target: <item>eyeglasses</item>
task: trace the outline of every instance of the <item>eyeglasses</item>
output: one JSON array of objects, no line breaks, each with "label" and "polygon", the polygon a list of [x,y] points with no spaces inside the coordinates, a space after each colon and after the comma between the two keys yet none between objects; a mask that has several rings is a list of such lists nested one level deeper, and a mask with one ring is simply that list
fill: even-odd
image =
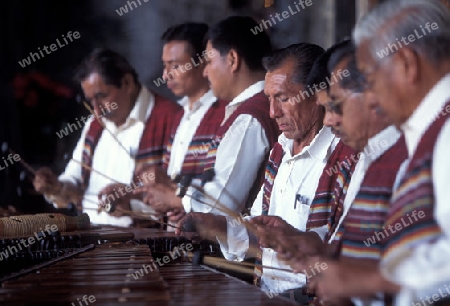
[{"label": "eyeglasses", "polygon": [[328,105],[330,109],[330,111],[336,113],[337,115],[341,115],[343,114],[342,109],[342,105],[352,96],[362,94],[362,93],[351,92],[347,92],[349,93],[342,98],[338,100],[332,100],[328,102]]}]

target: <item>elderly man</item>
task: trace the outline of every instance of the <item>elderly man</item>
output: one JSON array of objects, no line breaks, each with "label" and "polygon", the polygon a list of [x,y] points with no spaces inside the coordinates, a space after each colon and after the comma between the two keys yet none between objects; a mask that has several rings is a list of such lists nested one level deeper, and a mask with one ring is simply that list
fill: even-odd
[{"label": "elderly man", "polygon": [[[323,53],[323,49],[315,45],[303,43],[278,50],[264,61],[267,71],[266,78],[265,93],[269,98],[271,106],[271,117],[275,119],[283,133],[272,150],[267,166],[265,183],[253,205],[251,212],[252,216],[268,215],[277,216],[276,220],[284,219],[287,224],[286,230],[299,229],[313,243],[320,243],[326,233],[327,218],[322,215],[324,206],[314,206],[313,203],[319,183],[319,179],[323,177],[324,168],[337,163],[340,155],[334,153],[338,141],[329,128],[323,126],[324,109],[316,103],[316,96],[312,95],[303,99],[298,97],[306,89],[306,79],[316,58]],[[259,250],[254,231],[247,231],[248,225],[244,226],[240,221],[231,216],[221,217],[208,214],[192,213],[182,219],[180,226],[193,226],[203,237],[210,238],[218,237],[226,259],[239,261],[252,256],[252,252]],[[289,267],[276,259],[277,253],[262,240],[262,248],[261,258],[263,267],[259,264],[256,276],[261,277],[261,288],[270,295],[284,293],[299,302],[308,302],[308,297],[298,290],[305,285],[306,279],[304,274],[295,274],[278,270]],[[308,219],[317,221],[309,224]],[[258,225],[266,221],[259,220]]]},{"label": "elderly man", "polygon": [[[331,84],[329,92],[331,108],[340,119],[334,121],[333,129],[341,136],[341,140],[359,152],[356,166],[343,203],[343,214],[336,226],[331,229],[328,243],[334,244],[332,252],[334,256],[342,260],[357,259],[359,264],[363,262],[378,263],[381,256],[380,234],[372,235],[381,232],[384,237],[383,227],[389,207],[393,187],[399,167],[407,157],[406,146],[403,138],[395,127],[391,125],[385,113],[379,109],[373,95],[364,95],[365,81],[362,75],[357,69],[352,42],[347,42],[334,50],[328,64],[331,75],[340,69],[345,69],[350,72],[350,76],[337,83]],[[294,267],[301,270],[302,252],[294,254],[282,258],[289,260],[297,257],[297,265],[293,263]],[[357,305],[366,305],[368,301],[355,300]],[[385,301],[372,301],[373,305],[382,305]],[[291,238],[289,248],[296,244]]]},{"label": "elderly man", "polygon": [[139,82],[137,73],[124,57],[110,50],[104,49],[96,49],[84,60],[77,71],[76,78],[80,83],[87,101],[91,106],[96,115],[88,119],[82,118],[84,126],[81,136],[73,153],[72,159],[68,164],[63,174],[58,177],[48,168],[39,169],[34,180],[36,190],[46,195],[49,200],[64,205],[71,203],[79,204],[90,217],[92,223],[128,226],[132,223],[132,218],[124,216],[120,217],[112,216],[104,212],[98,213],[98,197],[104,195],[108,202],[126,202],[128,209],[140,210],[146,207],[138,197],[133,195],[132,191],[135,186],[129,182],[152,180],[152,176],[138,177],[133,174],[137,163],[161,165],[163,161],[164,146],[169,140],[170,128],[173,124],[173,114],[179,110],[180,106],[151,92]]},{"label": "elderly man", "polygon": [[357,48],[358,66],[367,79],[368,85],[367,91],[376,95],[382,108],[394,124],[404,132],[408,154],[408,159],[399,171],[396,186],[384,227],[390,231],[382,241],[382,255],[380,268],[376,265],[359,267],[354,265],[331,264],[318,281],[318,289],[329,298],[343,296],[362,296],[382,292],[396,294],[395,305],[419,305],[436,302],[446,297],[445,288],[450,280],[450,265],[448,261],[450,253],[449,222],[450,213],[447,196],[448,183],[450,179],[450,168],[448,140],[450,136],[450,95],[448,91],[450,84],[450,12],[440,1],[416,0],[396,0],[383,3],[370,12],[355,28],[353,35]]},{"label": "elderly man", "polygon": [[182,186],[191,185],[182,198],[175,195],[176,186],[168,184],[158,184],[145,187],[146,203],[162,213],[173,210],[220,213],[224,213],[218,203],[237,213],[241,213],[255,197],[262,183],[264,164],[279,132],[275,124],[269,117],[269,102],[262,92],[264,87],[264,68],[262,64],[262,58],[271,51],[270,39],[266,33],[256,35],[244,30],[253,28],[257,23],[251,18],[243,16],[234,16],[221,21],[207,32],[206,65],[204,72],[216,97],[223,100],[230,101],[225,108],[225,117],[215,137],[200,146],[201,151],[207,154],[204,164],[204,173],[201,178],[190,182],[181,182]]}]

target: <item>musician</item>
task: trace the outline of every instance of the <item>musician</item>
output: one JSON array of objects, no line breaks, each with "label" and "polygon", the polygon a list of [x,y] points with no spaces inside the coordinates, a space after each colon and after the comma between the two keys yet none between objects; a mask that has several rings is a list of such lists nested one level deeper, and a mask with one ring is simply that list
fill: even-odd
[{"label": "musician", "polygon": [[[169,177],[188,177],[192,179],[200,177],[203,171],[207,151],[202,149],[202,145],[212,141],[224,117],[226,102],[216,98],[210,88],[207,78],[202,75],[206,64],[206,43],[204,38],[208,30],[208,25],[200,23],[185,23],[168,28],[162,36],[164,43],[162,57],[164,68],[163,78],[167,83],[168,88],[177,96],[183,97],[178,103],[184,107],[175,116],[175,120],[167,150],[165,154],[163,167]],[[174,225],[178,221],[185,215],[185,208],[168,212],[170,222]],[[167,230],[174,229],[168,226]]]},{"label": "musician", "polygon": [[[170,128],[173,124],[173,114],[179,110],[180,106],[151,92],[139,82],[137,73],[124,57],[113,51],[106,49],[95,49],[79,66],[75,78],[80,84],[86,99],[92,106],[96,115],[87,119],[81,119],[85,124],[71,160],[62,174],[58,177],[48,168],[38,169],[34,182],[35,189],[52,201],[65,204],[72,203],[81,204],[83,212],[87,212],[93,223],[129,226],[132,222],[131,217],[119,217],[111,216],[104,212],[98,214],[98,197],[104,195],[111,201],[124,201],[135,210],[141,210],[144,206],[140,200],[125,188],[133,180],[137,180],[133,175],[136,163],[144,163],[161,165],[163,160],[163,149],[170,137]],[[151,179],[149,175],[139,180]],[[121,183],[113,183],[111,179]]]},{"label": "musician", "polygon": [[[314,243],[322,243],[326,230],[329,214],[323,214],[324,207],[311,205],[328,161],[332,160],[331,164],[338,163],[337,155],[333,155],[338,140],[328,127],[323,127],[324,109],[316,103],[315,94],[302,98],[298,96],[306,89],[306,79],[315,60],[323,53],[323,49],[317,45],[301,43],[276,51],[264,61],[267,72],[266,76],[265,93],[269,98],[271,107],[271,117],[275,119],[283,133],[272,150],[267,167],[265,181],[252,207],[251,216],[271,215],[284,219],[293,230],[300,229]],[[179,226],[192,223],[195,229],[200,231],[200,235],[212,238],[218,235],[223,253],[228,260],[242,260],[246,257],[251,257],[251,247],[256,244],[256,238],[241,225],[234,222],[232,216],[220,217],[209,214],[192,213],[182,219]],[[264,268],[261,273],[258,269],[256,276],[261,276],[261,289],[271,294],[285,293],[299,302],[308,302],[308,297],[299,290],[291,290],[303,287],[306,281],[304,274],[294,274],[268,268]],[[262,255],[262,264],[276,268],[284,268],[289,267],[276,259],[276,251],[263,244]],[[322,219],[323,223],[315,223],[315,228],[306,222],[309,215],[311,220]],[[204,224],[208,225],[206,232],[201,229]],[[223,239],[221,233],[226,233],[227,238]]]},{"label": "musician", "polygon": [[[384,229],[394,228],[382,241],[382,256],[380,266],[329,263],[328,268],[317,281],[319,292],[329,299],[341,296],[369,295],[379,292],[395,294],[395,305],[423,305],[427,303],[436,303],[447,296],[444,291],[450,280],[450,266],[448,261],[450,248],[448,220],[450,215],[447,193],[450,167],[448,141],[450,134],[449,114],[450,109],[448,88],[450,84],[450,12],[439,1],[417,0],[382,2],[356,26],[353,35],[357,50],[357,62],[369,85],[367,91],[377,96],[381,106],[395,125],[403,131],[407,145],[408,159],[400,169]],[[389,43],[394,44],[398,38],[414,32],[419,23],[427,34],[413,42],[406,44],[383,58],[376,54]],[[428,32],[427,27],[434,30]]]},{"label": "musician", "polygon": [[[327,242],[333,244],[333,255],[344,260],[352,258],[371,263],[377,263],[381,256],[381,242],[376,240],[372,243],[372,235],[377,232],[382,232],[384,223],[389,207],[393,187],[398,169],[406,158],[407,154],[404,139],[396,128],[392,126],[384,112],[379,109],[373,95],[364,95],[365,80],[357,69],[353,44],[349,41],[334,50],[328,64],[329,71],[333,74],[340,69],[345,69],[349,70],[349,76],[338,83],[330,84],[330,106],[339,118],[333,127],[341,137],[341,140],[359,152],[357,164],[347,191],[343,205],[343,214],[334,227],[331,227]],[[305,268],[301,263],[304,255],[301,248],[295,244],[303,245],[302,241],[294,240],[290,237],[278,238],[282,248],[277,249],[282,259],[293,261],[293,266],[298,270]],[[382,305],[385,301],[372,301],[373,305]],[[368,304],[368,300],[363,303]]]},{"label": "musician", "polygon": [[146,203],[162,212],[181,209],[187,212],[193,211],[218,214],[225,213],[216,207],[216,203],[220,203],[233,211],[240,213],[255,196],[262,182],[263,172],[263,164],[279,132],[269,115],[269,102],[263,93],[264,83],[264,69],[262,65],[262,59],[271,49],[270,39],[265,32],[254,36],[250,30],[257,24],[251,17],[235,16],[221,21],[207,32],[206,64],[204,75],[208,80],[215,96],[219,99],[230,101],[225,108],[225,117],[214,139],[201,145],[207,154],[201,185],[199,180],[193,181],[185,196],[181,199],[175,195],[175,186],[156,188],[152,186],[146,189],[147,194]]}]

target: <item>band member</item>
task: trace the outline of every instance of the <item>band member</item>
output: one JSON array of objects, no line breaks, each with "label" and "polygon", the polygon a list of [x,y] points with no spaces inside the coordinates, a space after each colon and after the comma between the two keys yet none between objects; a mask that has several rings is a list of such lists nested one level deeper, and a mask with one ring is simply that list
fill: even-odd
[{"label": "band member", "polygon": [[270,39],[265,32],[254,36],[250,30],[257,24],[252,18],[242,16],[226,18],[210,29],[206,37],[207,43],[206,52],[207,58],[204,73],[210,84],[214,95],[219,99],[230,101],[225,108],[225,117],[214,139],[202,145],[202,149],[207,154],[207,158],[202,179],[193,181],[182,199],[175,195],[176,186],[151,185],[143,188],[147,195],[145,201],[159,212],[182,209],[187,212],[194,211],[223,214],[217,203],[239,213],[254,199],[262,183],[264,164],[279,132],[269,115],[269,101],[263,92],[264,86],[264,69],[262,65],[262,58],[271,51]]},{"label": "band member", "polygon": [[35,189],[46,196],[51,201],[65,205],[72,203],[80,204],[82,211],[88,213],[93,223],[128,226],[133,222],[130,217],[119,217],[111,216],[105,212],[98,213],[98,198],[104,196],[107,202],[124,202],[136,211],[146,207],[131,191],[137,186],[136,182],[150,180],[153,176],[134,177],[134,170],[137,163],[161,165],[163,161],[164,145],[169,141],[170,129],[173,125],[173,114],[179,110],[180,106],[151,92],[138,81],[138,75],[125,58],[111,50],[103,49],[96,49],[80,64],[75,79],[80,82],[86,100],[94,110],[96,116],[77,118],[79,127],[85,125],[72,157],[64,172],[58,177],[48,168],[39,169],[34,180]]},{"label": "band member", "polygon": [[[171,135],[165,156],[163,167],[169,177],[179,176],[179,181],[187,179],[191,180],[200,178],[203,173],[207,151],[201,147],[213,140],[224,117],[227,102],[217,99],[210,88],[208,80],[203,74],[207,58],[205,36],[208,30],[208,25],[199,23],[185,23],[168,28],[162,36],[164,43],[162,57],[164,68],[163,78],[167,83],[168,88],[177,96],[183,97],[178,103],[184,107],[175,116],[175,124],[172,129]],[[170,222],[175,223],[185,214],[185,208],[168,212]],[[174,229],[168,226],[167,230]]]},{"label": "band member", "polygon": [[450,247],[448,219],[450,215],[447,196],[450,167],[448,141],[450,134],[449,114],[450,110],[450,95],[447,90],[450,85],[450,12],[441,2],[421,0],[382,2],[356,26],[353,35],[357,50],[357,62],[368,83],[367,91],[377,96],[381,107],[395,125],[403,131],[407,145],[408,159],[400,169],[383,231],[381,265],[359,265],[351,263],[330,263],[317,282],[319,294],[328,299],[344,296],[365,296],[380,292],[395,294],[395,305],[421,305],[427,303],[436,303],[447,296],[443,294],[449,281],[450,267],[448,260]]}]

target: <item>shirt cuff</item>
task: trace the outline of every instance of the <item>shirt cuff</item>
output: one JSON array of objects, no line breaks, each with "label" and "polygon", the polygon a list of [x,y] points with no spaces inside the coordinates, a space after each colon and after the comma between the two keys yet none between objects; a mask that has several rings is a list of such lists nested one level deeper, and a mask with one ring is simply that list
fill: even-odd
[{"label": "shirt cuff", "polygon": [[135,199],[131,199],[130,201],[130,205],[131,211],[136,212],[145,213],[143,214],[147,213],[151,214],[150,216],[152,220],[157,220],[159,219],[155,216],[159,214],[151,207],[152,206],[147,205],[140,201]]},{"label": "shirt cuff", "polygon": [[182,204],[186,213],[188,213],[192,211],[192,203],[191,203],[193,199],[192,199],[194,191],[194,189],[190,187],[189,187],[187,191],[186,190],[186,194],[182,199]]},{"label": "shirt cuff", "polygon": [[[246,258],[246,254],[249,249],[250,243],[250,238],[246,228],[242,223],[242,219],[238,219],[230,216],[226,216],[227,226],[227,237],[226,242],[218,237],[216,237],[220,245],[221,250],[225,258],[230,261],[242,261]],[[244,220],[248,220],[252,217],[245,217]]]},{"label": "shirt cuff", "polygon": [[310,229],[309,231],[317,233],[322,240],[323,242],[328,231],[328,227],[329,226],[325,225],[324,226],[316,228]]}]

